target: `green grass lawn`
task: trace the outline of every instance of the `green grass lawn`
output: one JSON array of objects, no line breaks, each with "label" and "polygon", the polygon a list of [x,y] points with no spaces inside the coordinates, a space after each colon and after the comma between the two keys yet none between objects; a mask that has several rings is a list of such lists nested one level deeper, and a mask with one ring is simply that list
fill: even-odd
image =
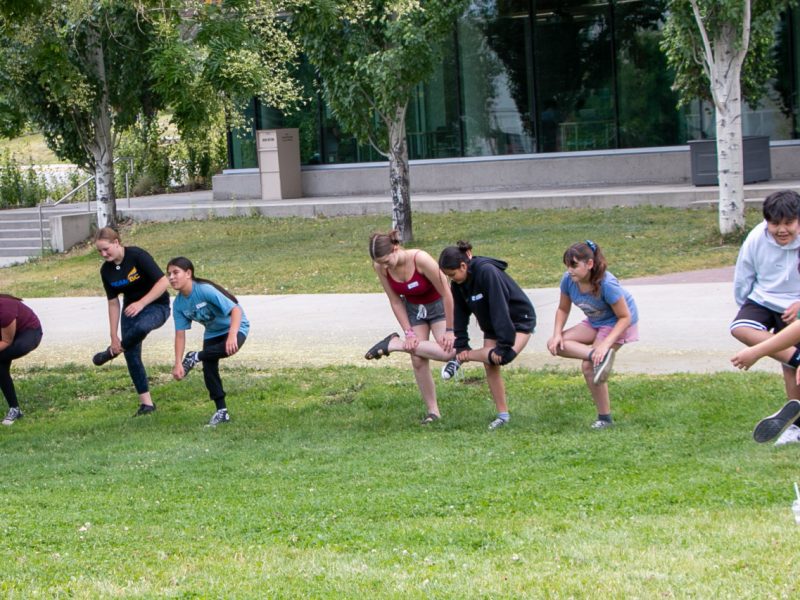
[{"label": "green grass lawn", "polygon": [[2,520],[0,593],[6,598],[57,597],[302,598],[792,598],[800,593],[795,564],[800,552],[800,533],[791,516],[792,484],[798,478],[798,447],[759,446],[749,438],[755,421],[782,402],[781,378],[767,373],[613,377],[610,382],[617,426],[612,431],[590,431],[594,411],[581,376],[561,372],[506,370],[512,417],[509,427],[490,434],[485,428],[494,414],[481,371],[469,368],[465,379],[438,386],[444,420],[426,428],[416,425],[423,412],[411,371],[399,360],[376,368],[342,367],[310,370],[225,370],[232,423],[213,431],[202,427],[213,411],[198,373],[181,382],[171,381],[166,366],[152,371],[157,414],[132,419],[136,400],[124,367],[15,370],[25,418],[0,432]]},{"label": "green grass lawn", "polygon": [[[568,245],[590,237],[604,249],[613,274],[624,278],[732,265],[735,261],[741,239],[720,240],[716,211],[650,207],[609,209],[508,210],[493,212],[434,214],[417,213],[414,217],[415,242],[408,246],[425,249],[436,258],[444,247],[464,238],[473,242],[476,253],[505,259],[510,263],[509,272],[523,287],[556,286],[564,269],[561,258]],[[386,231],[391,225],[386,217],[344,217],[308,219],[237,218],[134,225],[123,231],[123,244],[145,247],[163,267],[173,256],[185,255],[194,261],[199,276],[216,280],[238,294],[264,294],[380,292],[380,287],[369,262],[368,237],[375,230]],[[89,244],[70,252],[2,270],[3,291],[26,297],[101,295],[99,274],[101,259]],[[748,212],[749,227],[761,220],[759,211]]]}]

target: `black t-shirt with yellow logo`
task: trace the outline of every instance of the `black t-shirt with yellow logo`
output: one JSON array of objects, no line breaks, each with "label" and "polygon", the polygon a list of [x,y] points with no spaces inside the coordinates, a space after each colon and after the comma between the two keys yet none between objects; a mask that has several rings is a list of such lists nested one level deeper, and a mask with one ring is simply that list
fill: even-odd
[{"label": "black t-shirt with yellow logo", "polygon": [[[151,290],[154,284],[165,275],[148,252],[138,247],[132,246],[126,246],[123,260],[118,266],[113,262],[105,262],[101,268],[101,276],[108,300],[116,298],[119,294],[123,294],[123,305],[126,306],[141,299]],[[169,294],[165,292],[153,303],[169,305]]]}]

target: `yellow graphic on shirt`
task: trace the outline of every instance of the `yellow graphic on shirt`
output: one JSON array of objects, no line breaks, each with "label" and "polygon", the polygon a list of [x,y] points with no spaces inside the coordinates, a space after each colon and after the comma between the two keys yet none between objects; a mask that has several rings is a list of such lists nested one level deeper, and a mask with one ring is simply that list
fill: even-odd
[{"label": "yellow graphic on shirt", "polygon": [[127,278],[129,283],[131,283],[137,280],[141,277],[137,270],[135,266],[134,266],[128,274]]}]

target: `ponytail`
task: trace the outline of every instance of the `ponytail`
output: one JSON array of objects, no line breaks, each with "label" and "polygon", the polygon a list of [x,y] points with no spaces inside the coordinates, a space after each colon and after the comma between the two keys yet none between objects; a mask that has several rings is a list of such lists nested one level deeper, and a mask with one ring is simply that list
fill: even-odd
[{"label": "ponytail", "polygon": [[454,270],[460,268],[461,263],[468,264],[472,257],[472,245],[467,241],[459,240],[455,246],[446,247],[441,253],[438,261],[440,269]]},{"label": "ponytail", "polygon": [[592,287],[592,294],[599,297],[601,284],[607,269],[607,262],[601,250],[597,244],[591,240],[586,240],[583,242],[575,243],[564,252],[563,259],[563,263],[568,267],[572,267],[579,261],[584,261],[593,260],[593,265],[589,275],[589,281]]},{"label": "ponytail", "polygon": [[195,275],[195,269],[193,263],[188,258],[182,257],[175,257],[168,262],[167,267],[167,271],[171,266],[175,266],[184,271],[191,271],[192,275],[191,277],[193,282],[208,284],[212,286],[237,305],[239,303],[237,298],[227,290],[218,284],[210,280],[202,278],[197,278]]}]

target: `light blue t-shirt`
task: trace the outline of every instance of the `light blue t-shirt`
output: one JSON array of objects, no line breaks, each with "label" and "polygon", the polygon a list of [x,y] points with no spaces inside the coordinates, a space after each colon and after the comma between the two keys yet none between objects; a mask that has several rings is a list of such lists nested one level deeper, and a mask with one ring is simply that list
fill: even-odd
[{"label": "light blue t-shirt", "polygon": [[583,311],[593,327],[614,326],[618,319],[611,306],[618,301],[620,297],[624,297],[631,316],[631,324],[638,323],[638,311],[634,300],[631,294],[621,286],[617,278],[607,271],[601,284],[599,297],[592,294],[581,292],[578,285],[570,277],[568,271],[563,275],[560,285],[561,292],[569,296],[571,301]]},{"label": "light blue t-shirt", "polygon": [[[228,334],[231,324],[231,310],[238,305],[210,284],[198,282],[193,282],[192,291],[188,297],[180,293],[176,296],[173,305],[173,315],[176,331],[190,329],[192,320],[205,326],[204,340]],[[247,335],[249,328],[249,321],[242,310],[242,319],[239,329],[240,333]]]}]

